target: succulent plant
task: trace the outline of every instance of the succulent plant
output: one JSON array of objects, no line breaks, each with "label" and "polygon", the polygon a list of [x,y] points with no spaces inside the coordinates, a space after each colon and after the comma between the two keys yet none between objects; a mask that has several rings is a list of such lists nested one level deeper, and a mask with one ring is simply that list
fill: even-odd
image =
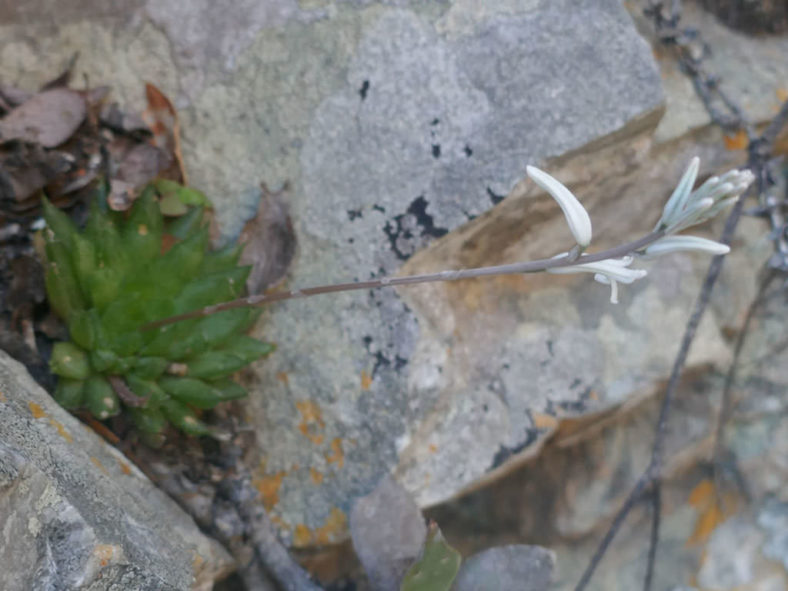
[{"label": "succulent plant", "polygon": [[167,423],[190,435],[209,435],[210,430],[194,409],[211,409],[219,403],[243,397],[247,392],[229,377],[236,371],[271,352],[274,346],[243,335],[260,313],[250,308],[235,309],[147,331],[140,328],[147,323],[240,296],[251,268],[238,265],[240,245],[211,251],[202,206],[192,207],[182,216],[165,222],[155,186],[146,188],[127,215],[108,210],[104,193],[97,192],[84,232],[79,230],[67,215],[44,199],[46,266],[46,288],[51,307],[66,322],[71,340],[54,345],[50,366],[59,379],[54,398],[67,409],[85,408],[101,420],[125,411],[148,443],[161,443]]}]

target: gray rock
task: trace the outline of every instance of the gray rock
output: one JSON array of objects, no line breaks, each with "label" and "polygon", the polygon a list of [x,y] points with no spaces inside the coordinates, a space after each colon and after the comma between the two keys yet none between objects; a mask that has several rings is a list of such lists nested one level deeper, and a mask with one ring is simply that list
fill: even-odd
[{"label": "gray rock", "polygon": [[[254,211],[259,180],[274,188],[289,178],[294,188],[290,205],[300,244],[290,283],[298,286],[391,273],[474,266],[554,254],[567,248],[569,236],[556,205],[521,182],[525,165],[561,156],[549,163],[550,171],[570,185],[591,210],[599,248],[648,230],[688,157],[700,151],[708,174],[737,161],[739,154],[719,153],[717,136],[651,149],[650,133],[662,113],[663,94],[657,65],[618,0],[398,2],[343,2],[276,0],[250,8],[234,5],[217,12],[213,4],[151,3],[93,20],[69,3],[69,17],[60,22],[52,12],[2,7],[15,13],[1,22],[0,76],[31,89],[60,69],[60,57],[81,50],[78,69],[97,82],[112,84],[118,99],[139,106],[142,80],[153,80],[183,108],[184,152],[191,181],[212,196],[228,236]],[[280,346],[275,356],[255,366],[247,419],[260,436],[257,483],[276,522],[296,545],[327,543],[347,535],[347,510],[392,469],[423,506],[440,502],[487,477],[494,478],[536,452],[560,420],[650,395],[667,371],[706,260],[679,256],[652,269],[650,280],[627,290],[620,306],[612,309],[602,288],[580,277],[510,278],[431,287],[334,295],[270,307],[259,333]],[[724,361],[729,353],[720,329],[734,326],[746,299],[753,258],[747,258],[740,277],[723,284],[724,302],[703,325],[691,359],[692,366]],[[587,527],[570,519],[566,531]]]},{"label": "gray rock", "polygon": [[545,591],[549,588],[552,572],[555,565],[555,555],[547,549],[536,546],[512,545],[491,548],[473,556],[464,561],[452,587],[452,591],[483,591],[489,589],[495,589],[501,591]]},{"label": "gray rock", "polygon": [[118,589],[163,590],[209,590],[215,580],[229,573],[235,565],[223,548],[200,532],[194,522],[120,453],[58,406],[29,376],[23,367],[0,351],[0,565],[0,587],[8,591],[38,589],[88,589],[98,591]]},{"label": "gray rock", "polygon": [[350,530],[354,548],[374,589],[382,591],[397,591],[404,576],[408,569],[418,558],[423,546],[427,533],[424,517],[410,495],[390,477],[386,477],[370,494],[357,500],[350,514]]}]

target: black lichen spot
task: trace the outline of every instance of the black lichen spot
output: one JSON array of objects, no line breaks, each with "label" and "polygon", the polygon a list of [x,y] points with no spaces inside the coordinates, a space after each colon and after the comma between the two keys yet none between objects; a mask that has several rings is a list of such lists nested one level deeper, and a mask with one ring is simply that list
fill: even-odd
[{"label": "black lichen spot", "polygon": [[473,151],[468,144],[466,144],[463,150],[466,156],[466,157],[470,157],[473,155]]},{"label": "black lichen spot", "polygon": [[440,158],[441,152],[441,148],[440,144],[433,144],[432,147],[432,156],[437,159]]},{"label": "black lichen spot", "polygon": [[392,250],[399,260],[406,260],[419,249],[427,245],[431,238],[440,238],[449,232],[446,228],[436,227],[432,216],[427,213],[428,202],[422,195],[413,200],[404,214],[396,216],[391,220],[387,221],[383,229],[389,239]]},{"label": "black lichen spot", "polygon": [[353,210],[347,210],[348,217],[350,221],[363,217],[361,208]]},{"label": "black lichen spot", "polygon": [[505,195],[499,195],[493,192],[493,190],[489,187],[487,187],[486,190],[489,197],[492,203],[495,205],[501,202],[505,197]]},{"label": "black lichen spot", "polygon": [[385,207],[376,204],[371,208],[374,210],[383,213],[387,212],[386,211]]},{"label": "black lichen spot", "polygon": [[489,469],[491,470],[500,466],[512,456],[518,453],[527,447],[536,440],[539,432],[535,429],[527,429],[526,438],[523,442],[512,447],[508,447],[501,445],[494,457],[491,465]]},{"label": "black lichen spot", "polygon": [[434,126],[438,125],[440,123],[440,119],[439,118],[435,118],[431,121],[431,125]]},{"label": "black lichen spot", "polygon": [[366,99],[370,85],[369,80],[364,80],[360,89],[359,90],[359,94],[361,98],[362,101]]},{"label": "black lichen spot", "polygon": [[576,388],[582,384],[582,380],[579,378],[575,378],[572,383],[571,383],[569,388],[571,389],[575,389]]},{"label": "black lichen spot", "polygon": [[554,357],[553,343],[552,340],[546,340],[546,345],[548,352],[551,357]]},{"label": "black lichen spot", "polygon": [[395,364],[394,368],[396,372],[397,371],[401,369],[407,365],[408,364],[408,360],[396,354],[395,359]]}]

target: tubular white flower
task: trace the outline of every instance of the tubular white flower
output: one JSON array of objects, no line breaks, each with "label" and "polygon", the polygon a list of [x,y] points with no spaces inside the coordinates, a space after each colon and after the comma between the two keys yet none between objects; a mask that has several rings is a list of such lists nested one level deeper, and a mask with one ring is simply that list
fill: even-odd
[{"label": "tubular white flower", "polygon": [[571,191],[556,179],[545,172],[533,166],[527,166],[527,174],[538,186],[550,194],[560,206],[564,214],[570,230],[578,245],[585,249],[589,244],[592,238],[592,229],[590,217],[585,209]]},{"label": "tubular white flower", "polygon": [[648,246],[645,250],[646,257],[655,257],[673,252],[688,251],[700,252],[715,255],[721,255],[730,253],[730,247],[724,244],[711,240],[694,236],[669,236],[659,240]]},{"label": "tubular white flower", "polygon": [[667,225],[669,221],[679,212],[685,208],[698,174],[700,160],[697,156],[692,158],[688,166],[671,196],[668,200],[663,210],[663,214],[658,225],[663,224]]},{"label": "tubular white flower", "polygon": [[[568,274],[580,272],[594,273],[594,279],[598,282],[611,286],[611,303],[618,304],[618,282],[628,284],[647,276],[647,271],[642,269],[628,269],[633,260],[633,256],[627,256],[620,259],[609,259],[601,261],[547,269],[547,272],[555,274]],[[565,252],[557,257],[567,256]]]},{"label": "tubular white flower", "polygon": [[709,177],[695,192],[691,190],[697,176],[699,160],[694,157],[671,196],[655,229],[663,229],[667,234],[672,234],[688,227],[702,223],[714,216],[729,204],[735,201],[747,188],[755,178],[750,170],[731,170],[720,176]]}]

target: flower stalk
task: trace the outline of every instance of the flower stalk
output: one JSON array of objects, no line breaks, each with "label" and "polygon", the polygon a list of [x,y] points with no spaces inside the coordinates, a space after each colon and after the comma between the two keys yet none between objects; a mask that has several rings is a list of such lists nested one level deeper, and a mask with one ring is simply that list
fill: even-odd
[{"label": "flower stalk", "polygon": [[577,244],[567,252],[550,258],[494,266],[446,271],[399,277],[385,277],[367,281],[332,284],[251,296],[203,308],[142,325],[141,330],[150,330],[185,320],[202,317],[226,310],[264,305],[269,303],[330,293],[418,284],[440,281],[452,281],[490,276],[544,272],[559,274],[584,272],[593,273],[595,281],[611,286],[611,303],[618,302],[618,283],[628,284],[646,276],[647,270],[629,267],[636,260],[681,251],[720,255],[727,254],[729,248],[722,244],[694,236],[670,236],[681,230],[708,220],[740,197],[755,178],[749,170],[733,170],[719,177],[711,177],[698,190],[692,191],[699,168],[699,159],[693,158],[668,201],[654,230],[638,239],[600,252],[587,254],[583,252],[591,243],[592,229],[589,215],[571,191],[550,175],[532,166],[527,167],[528,176],[557,201],[563,212],[570,230]]}]

